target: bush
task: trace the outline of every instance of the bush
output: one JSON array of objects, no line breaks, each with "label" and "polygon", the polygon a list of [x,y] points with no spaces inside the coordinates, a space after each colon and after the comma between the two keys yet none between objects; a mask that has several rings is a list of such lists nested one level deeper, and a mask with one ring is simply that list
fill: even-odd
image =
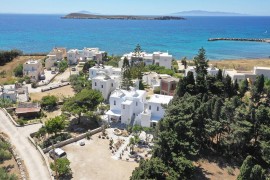
[{"label": "bush", "polygon": [[56,142],[60,142],[71,138],[72,137],[71,134],[67,133],[61,133],[63,134],[58,134],[51,137],[45,140],[41,146],[41,148],[46,148],[52,145],[58,143]]},{"label": "bush", "polygon": [[31,85],[32,88],[37,88],[37,83],[36,82],[32,82]]},{"label": "bush", "polygon": [[26,84],[30,84],[31,82],[31,81],[30,77],[26,76],[25,75],[24,80]]},{"label": "bush", "polygon": [[160,87],[159,87],[154,90],[154,94],[160,94]]},{"label": "bush", "polygon": [[63,72],[68,68],[68,64],[67,61],[63,60],[58,63],[59,72]]},{"label": "bush", "polygon": [[0,169],[0,179],[3,180],[17,180],[18,178],[15,174],[11,173],[13,174],[9,174],[5,169],[1,168]]},{"label": "bush", "polygon": [[25,124],[25,122],[21,119],[17,121],[20,126],[24,126]]},{"label": "bush", "polygon": [[23,75],[23,64],[19,64],[13,71],[15,76],[18,77],[22,77]]},{"label": "bush", "polygon": [[12,157],[11,153],[9,151],[2,149],[0,149],[0,163],[4,162],[6,160],[10,160]]},{"label": "bush", "polygon": [[51,163],[50,166],[50,168],[54,171],[56,171],[57,170],[60,177],[63,176],[67,176],[71,175],[70,161],[66,158],[60,158],[56,160],[55,163]]},{"label": "bush", "polygon": [[44,96],[41,100],[41,105],[43,108],[51,110],[52,109],[56,107],[57,105],[57,97],[56,97],[52,95],[47,95],[49,96]]},{"label": "bush", "polygon": [[7,62],[11,62],[14,58],[18,57],[18,56],[23,54],[22,51],[14,49],[15,50],[7,51],[0,51],[0,66],[2,66],[6,64]]}]

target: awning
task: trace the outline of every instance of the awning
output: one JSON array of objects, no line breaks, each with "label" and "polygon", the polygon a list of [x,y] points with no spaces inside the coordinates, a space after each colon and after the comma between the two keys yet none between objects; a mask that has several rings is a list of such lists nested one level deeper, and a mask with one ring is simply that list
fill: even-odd
[{"label": "awning", "polygon": [[115,117],[120,117],[121,115],[120,111],[116,111],[110,110],[106,112],[106,115],[117,116]]}]

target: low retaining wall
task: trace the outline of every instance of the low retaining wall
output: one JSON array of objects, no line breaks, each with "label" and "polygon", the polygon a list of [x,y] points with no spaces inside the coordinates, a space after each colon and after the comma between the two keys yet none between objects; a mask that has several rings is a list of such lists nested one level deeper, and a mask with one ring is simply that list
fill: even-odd
[{"label": "low retaining wall", "polygon": [[41,92],[49,91],[55,89],[65,86],[66,86],[70,84],[69,82],[64,82],[66,83],[61,83],[57,85],[53,85],[50,87],[45,88],[41,89]]},{"label": "low retaining wall", "polygon": [[[66,145],[70,144],[74,142],[76,142],[87,137],[88,133],[90,133],[90,135],[93,135],[97,133],[102,131],[102,127],[100,127],[98,128],[93,130],[80,135],[73,138],[68,139],[64,141],[54,144],[54,148],[57,148],[62,147]],[[51,146],[47,148],[45,148],[44,147],[43,152],[46,153],[50,151],[53,147]]]},{"label": "low retaining wall", "polygon": [[47,158],[43,152],[43,151],[36,143],[35,145],[35,141],[30,137],[32,136],[28,136],[28,140],[34,145],[40,154],[42,158],[43,161],[45,162],[46,166],[51,178],[51,180],[54,180],[54,177],[52,171],[51,171],[49,162]]},{"label": "low retaining wall", "polygon": [[11,122],[17,127],[21,127],[12,117],[7,111],[5,108],[0,108],[6,115]]},{"label": "low retaining wall", "polygon": [[[11,147],[10,151],[12,154],[12,155],[14,158],[18,166],[20,173],[21,178],[19,179],[26,180],[27,180],[27,174],[25,166],[23,163],[21,158],[19,157],[17,152],[16,151],[15,147],[11,145]],[[0,134],[0,139],[2,139],[4,141],[9,143],[10,145],[11,143],[8,138],[6,138]]]}]

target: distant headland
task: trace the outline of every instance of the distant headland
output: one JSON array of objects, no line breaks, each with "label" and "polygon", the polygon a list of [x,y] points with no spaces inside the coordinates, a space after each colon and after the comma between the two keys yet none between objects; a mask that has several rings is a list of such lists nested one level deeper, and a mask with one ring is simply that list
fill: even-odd
[{"label": "distant headland", "polygon": [[116,20],[185,20],[185,18],[177,16],[143,16],[125,15],[98,15],[94,14],[78,13],[71,13],[67,15],[66,15],[60,18],[65,19],[99,19]]}]

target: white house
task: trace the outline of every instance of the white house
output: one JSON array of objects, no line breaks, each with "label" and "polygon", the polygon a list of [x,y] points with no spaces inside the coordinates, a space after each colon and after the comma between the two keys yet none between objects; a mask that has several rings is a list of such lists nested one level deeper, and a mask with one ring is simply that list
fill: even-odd
[{"label": "white house", "polygon": [[47,59],[45,61],[45,68],[47,69],[51,69],[51,67],[53,67],[56,62],[63,60],[66,56],[66,49],[64,48],[53,48],[53,50],[47,55]]},{"label": "white house", "polygon": [[144,109],[144,104],[146,101],[146,91],[142,90],[136,90],[133,88],[129,91],[118,89],[114,91],[113,91],[109,99],[110,106],[110,110],[106,113],[108,116],[109,121],[121,121],[121,123],[129,125],[134,123],[135,117],[139,115]]},{"label": "white house", "polygon": [[163,95],[155,94],[151,96],[151,97],[146,103],[144,111],[140,113],[140,115],[136,118],[135,123],[136,123],[144,127],[151,127],[155,126],[158,122],[158,121],[164,117],[165,113],[164,105],[168,105],[169,103],[173,98],[173,96]]},{"label": "white house", "polygon": [[92,79],[92,89],[97,90],[101,92],[104,99],[106,100],[110,97],[109,96],[115,89],[120,87],[120,76],[116,75],[112,75],[110,76],[103,72],[98,72],[96,76],[93,78]]},{"label": "white house", "polygon": [[13,84],[11,85],[5,85],[2,87],[1,88],[0,94],[0,98],[9,99],[14,102],[25,102],[29,101],[29,97],[28,88],[27,86],[23,86],[20,84]]},{"label": "white house", "polygon": [[[116,89],[119,88],[121,88],[121,68],[115,68],[111,66],[109,66],[97,65],[89,69],[89,80],[92,80],[92,88],[97,90],[101,92],[103,96],[104,99],[107,100],[112,92]],[[139,89],[139,81],[138,79],[134,79],[133,81],[132,79],[133,85],[133,86],[135,89]]]},{"label": "white house", "polygon": [[268,67],[254,67],[253,73],[257,76],[264,75],[264,77],[269,78],[270,78],[270,68]]},{"label": "white house", "polygon": [[67,53],[67,59],[69,64],[77,64],[80,58],[80,53],[79,55],[78,49],[70,49]]},{"label": "white house", "polygon": [[[218,74],[219,69],[215,67],[211,64],[210,65],[207,69],[208,76],[209,75],[214,76]],[[194,66],[188,66],[185,70],[185,76],[187,76],[188,72],[193,72],[193,73],[195,80],[197,75],[196,72],[196,67]]]},{"label": "white house", "polygon": [[110,76],[114,75],[121,76],[121,68],[116,68],[111,66],[97,65],[89,69],[89,80],[90,80],[96,76],[99,74],[97,73],[103,72],[107,75]]},{"label": "white house", "polygon": [[256,77],[256,76],[253,72],[245,71],[238,71],[234,69],[227,69],[223,70],[223,76],[227,76],[227,75],[231,77],[233,83],[234,82],[237,80],[239,82],[243,80],[247,79],[251,82],[255,81]]},{"label": "white house", "polygon": [[139,59],[141,59],[145,64],[146,65],[154,65],[163,66],[168,69],[171,69],[172,65],[172,55],[171,55],[167,52],[154,52],[151,54],[145,52],[141,52],[139,56],[136,56],[134,52],[130,52],[129,54],[124,54],[123,56],[119,62],[118,66],[121,68],[123,66],[123,62],[124,58],[126,58],[128,59],[130,64],[132,64],[132,61],[136,61]]},{"label": "white house", "polygon": [[105,53],[105,51],[100,51],[99,48],[85,48],[82,50],[74,49],[70,49],[67,53],[67,57],[69,64],[76,64],[80,61],[84,62],[90,60],[95,60],[99,62],[101,62],[103,57]]},{"label": "white house", "polygon": [[39,80],[41,74],[44,74],[43,66],[42,65],[41,60],[30,60],[26,62],[23,65],[23,75],[26,76],[30,77],[32,82],[33,81],[35,82]]}]

